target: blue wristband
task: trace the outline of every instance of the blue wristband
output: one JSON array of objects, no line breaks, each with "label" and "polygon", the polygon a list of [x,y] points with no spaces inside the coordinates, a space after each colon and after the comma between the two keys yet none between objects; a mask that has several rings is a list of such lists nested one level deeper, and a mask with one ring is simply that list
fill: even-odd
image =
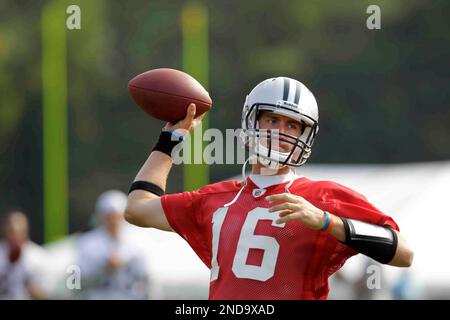
[{"label": "blue wristband", "polygon": [[183,135],[173,130],[166,130],[163,132],[168,132],[175,136],[179,138],[179,141],[182,141],[186,138]]},{"label": "blue wristband", "polygon": [[330,223],[331,217],[330,219],[330,214],[326,211],[324,211],[325,217],[326,215],[326,220],[324,225],[321,229],[321,231],[325,231],[328,227]]}]

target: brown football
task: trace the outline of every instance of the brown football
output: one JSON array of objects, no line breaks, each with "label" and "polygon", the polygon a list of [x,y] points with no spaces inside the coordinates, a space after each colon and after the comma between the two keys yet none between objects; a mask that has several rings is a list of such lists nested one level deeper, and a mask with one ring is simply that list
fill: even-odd
[{"label": "brown football", "polygon": [[187,108],[191,102],[196,104],[196,118],[211,109],[212,101],[208,93],[205,89],[198,81],[188,74],[179,70],[164,68],[151,70],[138,75],[129,81],[128,86],[129,93],[136,104],[152,117],[165,121],[174,123],[185,118]]}]

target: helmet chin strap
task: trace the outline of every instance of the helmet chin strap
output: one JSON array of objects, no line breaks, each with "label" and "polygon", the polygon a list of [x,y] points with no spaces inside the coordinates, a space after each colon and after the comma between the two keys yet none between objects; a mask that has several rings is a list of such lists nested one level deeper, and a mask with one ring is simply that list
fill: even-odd
[{"label": "helmet chin strap", "polygon": [[[296,172],[294,168],[288,165],[280,165],[280,163],[274,162],[276,161],[266,159],[261,157],[258,157],[259,162],[264,166],[267,168],[262,168],[262,170],[266,169],[272,173],[273,176],[273,170],[278,170],[287,166],[292,174],[292,177],[289,182],[285,187],[285,191],[286,193],[290,193],[289,189],[295,180],[296,176]],[[274,151],[278,154],[280,154],[284,156],[284,154],[276,151]],[[266,166],[264,162],[269,162],[269,165]],[[288,156],[288,153],[286,153],[286,157]],[[284,161],[287,158],[282,160]]]},{"label": "helmet chin strap", "polygon": [[[286,166],[287,165],[281,165],[280,162],[284,162],[287,158],[289,155],[289,153],[285,153],[273,150],[271,150],[271,158],[269,159],[259,156],[258,159],[261,164],[271,169],[280,169]],[[260,141],[258,141],[257,154],[261,154],[268,156],[269,149],[262,145]]]}]

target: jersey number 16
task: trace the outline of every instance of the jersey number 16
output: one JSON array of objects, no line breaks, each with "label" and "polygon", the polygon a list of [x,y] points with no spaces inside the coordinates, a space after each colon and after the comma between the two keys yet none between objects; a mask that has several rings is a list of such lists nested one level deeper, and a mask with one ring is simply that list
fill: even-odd
[{"label": "jersey number 16", "polygon": [[[283,228],[285,224],[276,224],[275,222],[279,217],[277,212],[269,212],[267,208],[258,207],[248,212],[246,219],[241,230],[237,247],[232,266],[232,271],[237,278],[244,278],[262,281],[266,281],[274,275],[275,267],[279,251],[279,244],[275,238],[269,236],[257,235],[253,234],[259,220],[272,220],[272,226]],[[224,208],[220,208],[214,213],[212,218],[213,226],[212,232],[213,238],[211,269],[211,281],[217,280],[219,273],[219,267],[217,257],[219,242],[220,232],[229,207]],[[264,252],[261,265],[259,266],[246,264],[247,258],[251,248],[256,249],[260,249]]]}]

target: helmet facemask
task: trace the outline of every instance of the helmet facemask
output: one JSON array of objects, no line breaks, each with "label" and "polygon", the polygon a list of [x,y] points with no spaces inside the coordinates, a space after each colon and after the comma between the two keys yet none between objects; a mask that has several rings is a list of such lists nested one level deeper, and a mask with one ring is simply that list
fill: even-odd
[{"label": "helmet facemask", "polygon": [[[244,142],[249,148],[250,154],[256,156],[259,162],[266,167],[273,169],[278,169],[287,166],[298,167],[304,164],[310,155],[313,142],[318,129],[317,121],[295,110],[278,105],[260,104],[253,104],[246,113],[246,118],[242,120],[245,125],[245,137]],[[259,125],[259,116],[262,111],[268,111],[291,118],[302,124],[302,130],[299,136],[294,136],[271,129],[261,129]]]}]

